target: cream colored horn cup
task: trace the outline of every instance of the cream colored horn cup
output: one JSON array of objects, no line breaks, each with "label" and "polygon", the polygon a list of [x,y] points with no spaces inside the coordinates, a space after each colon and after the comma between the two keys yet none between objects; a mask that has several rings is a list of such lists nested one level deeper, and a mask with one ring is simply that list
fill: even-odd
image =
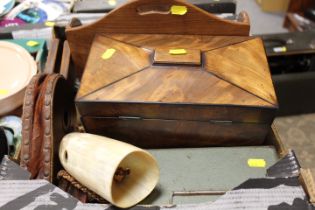
[{"label": "cream colored horn cup", "polygon": [[114,205],[123,208],[128,208],[138,203],[150,194],[156,185],[159,179],[159,169],[156,160],[147,152],[132,145],[108,138],[100,136],[84,133],[70,133],[64,137],[61,143],[59,151],[59,157],[64,169],[82,184],[102,197]]}]

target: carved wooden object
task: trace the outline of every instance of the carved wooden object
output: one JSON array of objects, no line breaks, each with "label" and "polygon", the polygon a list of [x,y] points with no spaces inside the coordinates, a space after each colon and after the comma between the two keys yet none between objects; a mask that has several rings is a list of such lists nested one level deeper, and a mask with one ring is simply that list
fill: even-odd
[{"label": "carved wooden object", "polygon": [[[44,179],[52,182],[56,179],[56,175],[61,166],[58,157],[59,144],[63,136],[67,133],[73,131],[75,122],[74,96],[72,88],[65,78],[68,74],[68,71],[63,71],[63,75],[55,73],[56,69],[56,56],[50,57],[44,74],[39,74],[33,77],[30,83],[27,87],[24,100],[22,120],[22,127],[23,125],[22,135],[21,158],[20,165],[31,172],[31,178]],[[53,41],[52,47],[56,53],[59,49],[59,41]]]}]

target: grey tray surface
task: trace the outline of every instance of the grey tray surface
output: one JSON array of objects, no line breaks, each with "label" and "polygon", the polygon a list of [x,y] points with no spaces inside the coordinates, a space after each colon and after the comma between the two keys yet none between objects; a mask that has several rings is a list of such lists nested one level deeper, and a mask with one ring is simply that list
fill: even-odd
[{"label": "grey tray surface", "polygon": [[[265,177],[267,168],[277,162],[278,158],[275,148],[268,146],[261,146],[257,147],[223,147],[201,148],[173,149],[154,149],[148,151],[157,159],[160,169],[160,181],[153,193],[142,202],[142,204],[155,204],[157,205],[174,204],[199,203],[204,202],[213,201],[220,197],[220,192],[224,192],[230,190],[250,178],[256,178]],[[248,159],[264,159],[266,162],[266,167],[262,168],[255,168],[249,167],[247,163]],[[184,195],[188,193],[197,194],[199,195]],[[216,194],[215,191],[219,191],[218,195],[208,195],[211,194]]]}]

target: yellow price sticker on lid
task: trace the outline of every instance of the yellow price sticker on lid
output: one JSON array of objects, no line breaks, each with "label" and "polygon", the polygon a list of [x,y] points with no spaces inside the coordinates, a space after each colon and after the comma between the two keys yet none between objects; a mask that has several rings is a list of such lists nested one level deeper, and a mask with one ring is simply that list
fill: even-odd
[{"label": "yellow price sticker on lid", "polygon": [[0,89],[0,95],[6,95],[10,92],[8,90],[4,89]]},{"label": "yellow price sticker on lid", "polygon": [[247,162],[249,167],[262,168],[266,167],[266,161],[263,159],[248,159],[248,160]]},{"label": "yellow price sticker on lid", "polygon": [[35,41],[31,40],[27,42],[26,45],[31,47],[35,47],[35,46],[39,45],[39,43]]},{"label": "yellow price sticker on lid", "polygon": [[171,14],[174,15],[184,15],[186,14],[188,10],[186,6],[182,6],[174,5],[172,6],[171,7]]},{"label": "yellow price sticker on lid", "polygon": [[109,48],[111,49],[107,49],[102,55],[101,58],[105,60],[109,59],[115,54],[116,50],[112,48]]},{"label": "yellow price sticker on lid", "polygon": [[169,49],[169,54],[174,55],[182,55],[187,54],[187,51],[184,49],[171,49],[170,51]]}]

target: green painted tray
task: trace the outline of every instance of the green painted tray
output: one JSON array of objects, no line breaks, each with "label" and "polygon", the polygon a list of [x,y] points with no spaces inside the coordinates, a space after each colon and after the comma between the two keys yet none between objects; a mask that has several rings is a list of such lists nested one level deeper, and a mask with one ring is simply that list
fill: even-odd
[{"label": "green painted tray", "polygon": [[[259,146],[257,147],[223,147],[201,148],[173,149],[154,149],[149,151],[158,161],[160,168],[160,181],[153,193],[142,202],[142,204],[157,204],[159,205],[197,203],[213,201],[220,197],[224,192],[232,189],[248,179],[251,178],[265,177],[267,168],[277,162],[278,156],[274,147],[268,146]],[[261,168],[249,167],[247,163],[248,159],[264,159],[267,166]]]}]

